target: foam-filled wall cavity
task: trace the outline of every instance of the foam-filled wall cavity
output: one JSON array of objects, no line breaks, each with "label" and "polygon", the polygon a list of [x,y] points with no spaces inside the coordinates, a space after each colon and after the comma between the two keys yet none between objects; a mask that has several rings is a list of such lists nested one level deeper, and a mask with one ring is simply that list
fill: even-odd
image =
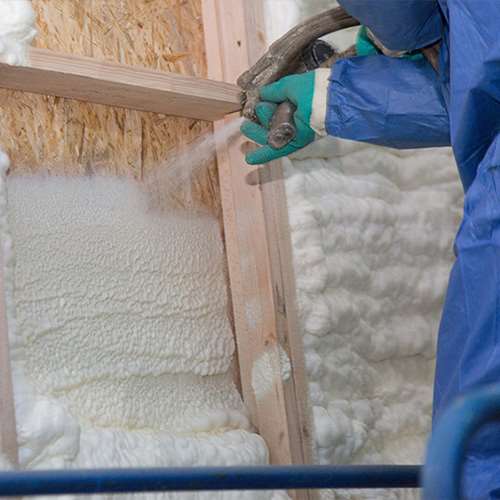
[{"label": "foam-filled wall cavity", "polygon": [[[421,463],[430,426],[436,338],[444,295],[453,258],[453,240],[461,212],[462,192],[451,150],[399,151],[328,138],[285,161],[286,183],[299,308],[304,343],[310,398],[313,409],[317,461],[323,464]],[[385,499],[405,498],[412,493],[383,492]],[[379,493],[364,493],[361,498],[381,498]],[[346,493],[334,498],[359,498],[358,494]]]},{"label": "foam-filled wall cavity", "polygon": [[[21,467],[28,468],[53,468],[261,464],[269,462],[265,442],[251,429],[242,400],[232,380],[234,343],[227,315],[227,300],[222,242],[218,222],[209,215],[157,211],[135,182],[108,177],[71,178],[34,176],[8,178],[7,187],[8,230],[13,243],[14,271],[9,287],[11,351]],[[272,493],[229,493],[212,494],[194,493],[181,498],[272,498]],[[165,494],[144,496],[144,498],[172,498]]]}]

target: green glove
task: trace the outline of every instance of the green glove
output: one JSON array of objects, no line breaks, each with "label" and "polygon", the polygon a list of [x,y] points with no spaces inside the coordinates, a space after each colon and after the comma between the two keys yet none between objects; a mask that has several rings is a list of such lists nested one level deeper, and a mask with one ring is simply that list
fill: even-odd
[{"label": "green glove", "polygon": [[[314,141],[317,133],[321,134],[324,129],[324,120],[326,113],[326,96],[330,70],[323,69],[285,77],[274,83],[260,88],[260,96],[262,101],[257,104],[255,111],[260,124],[247,120],[241,125],[241,132],[250,139],[260,145],[260,148],[247,154],[246,161],[252,165],[266,163],[291,154]],[[278,104],[287,100],[291,101],[297,108],[294,117],[297,133],[296,138],[284,147],[279,149],[272,148],[267,141],[271,120]],[[316,114],[320,117],[319,124],[312,123]],[[319,80],[321,81],[321,90],[317,93]],[[321,94],[320,99],[315,98],[315,94]]]},{"label": "green glove", "polygon": [[[370,38],[368,34],[367,28],[362,25],[358,32],[356,40],[356,52],[358,56],[362,56],[375,55],[382,54],[382,52]],[[418,50],[409,52],[402,51],[398,57],[401,57],[413,60],[420,60],[424,58],[423,54]],[[393,57],[395,57],[394,53],[392,54],[387,53],[386,55],[390,55]]]}]

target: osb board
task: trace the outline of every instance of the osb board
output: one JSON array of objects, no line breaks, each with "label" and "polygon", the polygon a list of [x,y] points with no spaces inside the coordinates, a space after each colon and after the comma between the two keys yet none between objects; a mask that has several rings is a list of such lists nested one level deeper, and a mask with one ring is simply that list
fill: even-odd
[{"label": "osb board", "polygon": [[[78,174],[103,171],[121,175],[129,175],[140,179],[169,156],[174,149],[188,143],[205,132],[211,130],[211,123],[78,102],[70,100],[11,91],[0,90],[0,108],[2,112],[2,125],[0,129],[0,146],[10,154],[13,172],[30,172],[42,169],[51,173]],[[33,44],[38,47],[163,70],[204,77],[206,70],[200,0],[33,0],[39,34]],[[211,168],[198,174],[193,190],[194,196],[219,214],[219,202],[217,178],[214,163]]]}]

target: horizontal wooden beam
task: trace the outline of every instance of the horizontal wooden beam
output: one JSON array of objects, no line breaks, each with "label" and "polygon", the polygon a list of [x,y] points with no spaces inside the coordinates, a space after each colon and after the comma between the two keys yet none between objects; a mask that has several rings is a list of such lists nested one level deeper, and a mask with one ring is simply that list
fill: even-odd
[{"label": "horizontal wooden beam", "polygon": [[54,52],[46,49],[30,48],[29,66],[11,66],[0,62],[0,87],[47,95],[51,95],[113,106],[210,121],[214,121],[223,117],[227,114],[241,109],[239,88],[235,85],[217,81],[158,71],[97,60],[92,58]]}]

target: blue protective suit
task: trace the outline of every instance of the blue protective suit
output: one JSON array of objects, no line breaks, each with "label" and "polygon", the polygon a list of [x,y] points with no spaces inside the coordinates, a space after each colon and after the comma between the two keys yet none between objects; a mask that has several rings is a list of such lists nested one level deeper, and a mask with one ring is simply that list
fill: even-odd
[{"label": "blue protective suit", "polygon": [[[353,58],[337,62],[332,69],[326,124],[328,134],[399,148],[452,145],[465,192],[464,217],[455,242],[456,261],[452,271],[439,334],[434,402],[434,418],[438,419],[444,408],[459,394],[487,383],[500,383],[500,0],[338,0],[344,8],[372,30],[385,46],[394,50],[414,50],[441,39],[440,70],[437,74],[427,62],[391,58],[380,55]],[[464,474],[464,493],[467,500],[500,499],[500,424],[492,424],[475,437],[468,451]]]}]

